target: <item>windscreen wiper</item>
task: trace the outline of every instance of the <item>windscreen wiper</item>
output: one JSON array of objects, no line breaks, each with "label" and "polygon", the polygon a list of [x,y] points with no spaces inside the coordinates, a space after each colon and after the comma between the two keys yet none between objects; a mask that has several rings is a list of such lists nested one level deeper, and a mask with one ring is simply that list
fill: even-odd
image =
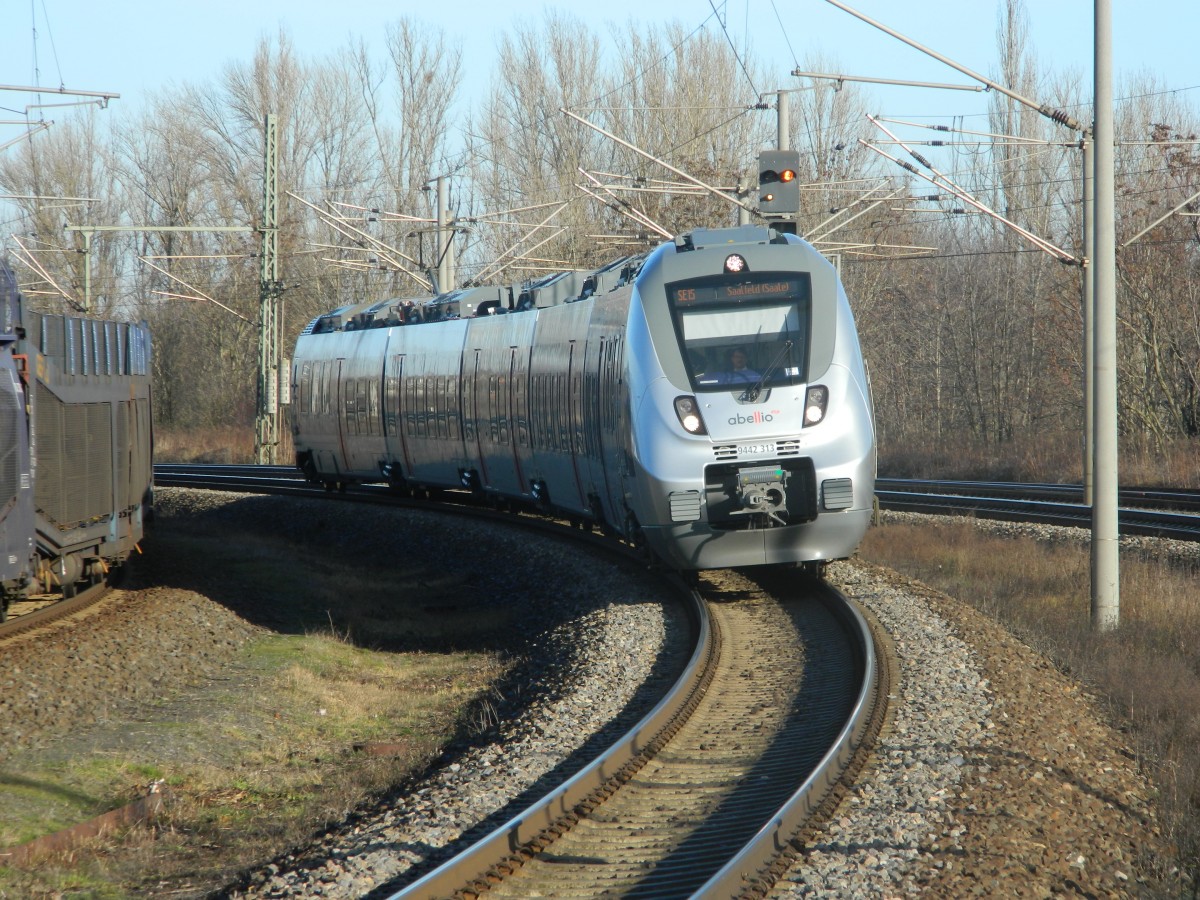
[{"label": "windscreen wiper", "polygon": [[789,352],[793,345],[793,341],[787,339],[770,364],[754,385],[746,389],[739,397],[739,402],[753,402],[757,400],[766,383],[777,369],[784,358]]}]

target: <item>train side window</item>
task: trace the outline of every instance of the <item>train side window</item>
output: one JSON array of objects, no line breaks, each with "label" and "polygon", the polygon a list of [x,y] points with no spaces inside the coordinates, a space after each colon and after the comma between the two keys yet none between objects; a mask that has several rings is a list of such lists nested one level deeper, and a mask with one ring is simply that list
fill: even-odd
[{"label": "train side window", "polygon": [[566,374],[560,373],[555,375],[555,398],[554,407],[556,415],[556,449],[560,451],[569,451],[570,447],[570,425],[568,419],[568,399]]},{"label": "train side window", "polygon": [[425,387],[425,403],[424,407],[426,420],[425,427],[427,436],[433,438],[438,437],[438,431],[436,407],[436,398],[437,376],[428,376],[424,377]]},{"label": "train side window", "polygon": [[500,374],[496,379],[496,395],[497,403],[495,411],[498,439],[503,444],[509,443],[509,433],[508,410],[509,401],[508,390],[508,377]]},{"label": "train side window", "polygon": [[540,394],[541,376],[537,374],[531,374],[529,380],[529,402],[530,438],[531,446],[536,450],[542,450],[544,447],[541,436],[543,431],[540,418],[542,407],[540,400]]},{"label": "train side window", "polygon": [[310,398],[310,403],[311,411],[315,414],[324,414],[323,401],[323,391],[325,364],[322,362],[314,363],[312,377],[312,392]]},{"label": "train side window", "polygon": [[400,374],[403,364],[403,355],[397,355],[392,358],[385,384],[383,401],[386,430],[390,433],[395,433],[399,426],[397,417],[400,401]]},{"label": "train side window", "polygon": [[515,420],[513,424],[516,434],[517,443],[522,447],[530,447],[530,438],[528,416],[528,386],[527,379],[519,374],[514,379],[512,388],[513,396],[513,414]]},{"label": "train side window", "polygon": [[422,438],[427,436],[426,379],[425,375],[415,379],[414,413],[415,421],[415,435]]},{"label": "train side window", "polygon": [[458,380],[455,376],[448,376],[447,381],[447,404],[448,408],[447,417],[449,432],[448,436],[452,439],[459,439],[461,435],[459,412],[460,408],[460,400]]},{"label": "train side window", "polygon": [[488,375],[486,404],[487,436],[488,440],[494,443],[498,441],[497,402],[498,387],[496,375]]},{"label": "train side window", "polygon": [[379,399],[379,384],[374,378],[367,380],[368,394],[368,415],[371,435],[379,435],[382,433],[381,424],[381,415]]},{"label": "train side window", "polygon": [[362,434],[362,385],[358,378],[348,378],[346,383],[347,405],[346,416],[349,426],[348,430],[350,434]]},{"label": "train side window", "polygon": [[572,371],[569,381],[570,399],[569,408],[569,451],[573,453],[581,453],[586,452],[583,431],[582,390],[582,373],[576,368]]},{"label": "train side window", "polygon": [[543,444],[546,449],[552,451],[557,449],[557,442],[556,425],[553,413],[553,376],[547,373],[543,378],[541,402],[543,434]]},{"label": "train side window", "polygon": [[356,399],[354,395],[354,384],[352,379],[344,378],[339,381],[341,394],[339,415],[342,421],[342,427],[345,433],[352,435],[357,434],[355,415]]},{"label": "train side window", "polygon": [[414,411],[416,407],[416,379],[410,375],[403,383],[404,407],[404,427],[408,436],[416,436],[416,419]]},{"label": "train side window", "polygon": [[538,392],[536,397],[538,412],[537,420],[538,424],[538,433],[537,438],[542,450],[551,450],[554,446],[552,421],[550,417],[550,376],[544,374],[539,376]]},{"label": "train side window", "polygon": [[311,413],[311,390],[308,382],[311,377],[311,363],[306,362],[301,364],[297,379],[297,396],[294,403],[294,408],[298,411],[302,411],[306,413]]},{"label": "train side window", "polygon": [[447,385],[445,376],[435,377],[436,395],[436,401],[437,431],[440,438],[444,440],[449,437],[447,410]]}]

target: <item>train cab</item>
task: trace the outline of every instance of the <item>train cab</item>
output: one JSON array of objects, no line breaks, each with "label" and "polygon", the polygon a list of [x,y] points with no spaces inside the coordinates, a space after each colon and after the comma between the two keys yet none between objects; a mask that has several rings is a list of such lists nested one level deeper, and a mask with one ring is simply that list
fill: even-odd
[{"label": "train cab", "polygon": [[[638,518],[665,524],[646,530],[648,540],[681,565],[704,568],[709,558],[738,559],[744,564],[783,562],[797,558],[833,559],[850,554],[860,540],[872,508],[875,461],[873,425],[865,374],[849,308],[834,267],[807,243],[762,227],[693,232],[674,243],[638,280],[638,294],[663,378],[646,382],[655,404],[642,405],[636,432],[640,439],[639,460],[655,489],[645,495],[657,508],[643,510]],[[675,417],[652,415],[653,406],[674,411]],[[704,470],[702,484],[695,484],[697,468]],[[657,443],[645,439],[657,431]]]}]

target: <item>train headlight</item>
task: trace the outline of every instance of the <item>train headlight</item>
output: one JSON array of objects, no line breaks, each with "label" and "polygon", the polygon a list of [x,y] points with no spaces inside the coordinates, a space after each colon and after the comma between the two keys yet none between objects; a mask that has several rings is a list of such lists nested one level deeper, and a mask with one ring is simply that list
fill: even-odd
[{"label": "train headlight", "polygon": [[690,434],[699,435],[707,433],[696,399],[692,396],[680,396],[675,399],[674,404],[675,411],[681,424]]},{"label": "train headlight", "polygon": [[828,389],[823,386],[817,385],[808,387],[805,403],[803,423],[805,427],[820,423],[825,418],[828,399]]}]

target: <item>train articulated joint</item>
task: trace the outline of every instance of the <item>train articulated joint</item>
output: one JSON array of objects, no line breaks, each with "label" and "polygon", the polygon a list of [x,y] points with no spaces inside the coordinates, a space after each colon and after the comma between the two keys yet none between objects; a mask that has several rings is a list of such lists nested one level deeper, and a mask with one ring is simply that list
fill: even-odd
[{"label": "train articulated joint", "polygon": [[538,511],[544,514],[548,514],[551,508],[550,495],[548,486],[544,480],[539,479],[531,481],[530,486],[531,495],[535,506]]},{"label": "train articulated joint", "polygon": [[405,490],[409,488],[408,482],[404,475],[400,466],[393,462],[380,462],[380,471],[382,476],[390,487],[401,490]]}]

